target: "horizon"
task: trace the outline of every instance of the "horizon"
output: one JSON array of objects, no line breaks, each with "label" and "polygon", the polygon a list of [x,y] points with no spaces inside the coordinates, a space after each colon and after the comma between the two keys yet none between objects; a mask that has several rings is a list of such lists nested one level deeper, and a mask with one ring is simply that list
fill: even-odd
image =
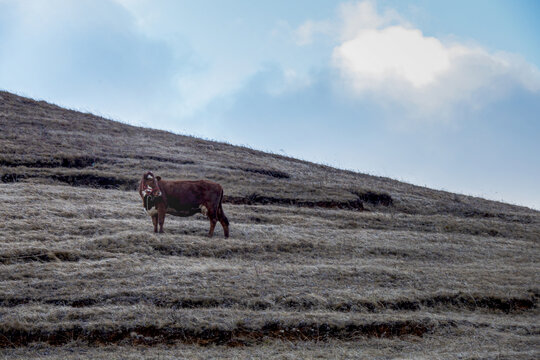
[{"label": "horizon", "polygon": [[451,4],[420,1],[296,2],[249,3],[241,1],[225,4],[114,0],[70,2],[60,0],[47,3],[32,1],[17,1],[0,0],[0,89],[124,123],[246,147],[363,174],[385,177],[419,186],[493,200],[540,210],[540,193],[536,187],[540,180],[540,119],[540,49],[534,44],[540,32],[533,15],[540,7],[537,2],[479,1],[466,6],[463,0]]}]

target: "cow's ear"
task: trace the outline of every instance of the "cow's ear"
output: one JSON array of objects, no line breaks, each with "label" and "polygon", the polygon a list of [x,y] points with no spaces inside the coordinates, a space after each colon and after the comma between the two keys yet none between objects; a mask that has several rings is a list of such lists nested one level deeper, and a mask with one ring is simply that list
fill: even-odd
[{"label": "cow's ear", "polygon": [[160,181],[161,179],[161,177],[160,176],[156,176],[157,181]]}]

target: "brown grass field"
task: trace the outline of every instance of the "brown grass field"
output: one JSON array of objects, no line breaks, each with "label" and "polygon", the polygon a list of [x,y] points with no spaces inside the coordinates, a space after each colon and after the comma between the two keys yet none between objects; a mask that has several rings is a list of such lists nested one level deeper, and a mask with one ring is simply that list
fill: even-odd
[{"label": "brown grass field", "polygon": [[[416,186],[389,179],[351,172],[245,148],[150,129],[135,127],[0,91],[0,359],[166,359],[313,358],[540,359],[540,322],[538,302],[540,294],[540,212],[523,207]],[[208,222],[201,214],[188,218],[166,217],[164,234],[155,234],[135,189],[144,170],[150,170],[166,179],[208,179],[222,183],[226,195],[224,209],[231,223],[231,238],[225,239],[219,224],[214,238],[207,238]]]}]

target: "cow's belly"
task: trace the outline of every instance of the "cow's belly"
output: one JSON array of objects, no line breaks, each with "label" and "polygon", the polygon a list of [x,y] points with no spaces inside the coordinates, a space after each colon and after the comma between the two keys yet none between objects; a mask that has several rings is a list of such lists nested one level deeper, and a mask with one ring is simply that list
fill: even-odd
[{"label": "cow's belly", "polygon": [[[200,207],[194,208],[182,209],[178,210],[173,208],[167,208],[167,209],[166,213],[174,216],[187,217],[191,216],[197,213],[201,213],[206,216],[207,214],[207,209],[202,204]],[[148,210],[145,209],[146,214],[150,216],[151,217],[156,216],[158,215],[158,211],[156,208],[152,208]]]},{"label": "cow's belly", "polygon": [[188,217],[198,213],[201,213],[206,216],[207,214],[207,208],[202,205],[197,206],[199,207],[192,206],[186,207],[188,206],[180,207],[168,207],[167,209],[167,213],[171,215],[183,217]]}]

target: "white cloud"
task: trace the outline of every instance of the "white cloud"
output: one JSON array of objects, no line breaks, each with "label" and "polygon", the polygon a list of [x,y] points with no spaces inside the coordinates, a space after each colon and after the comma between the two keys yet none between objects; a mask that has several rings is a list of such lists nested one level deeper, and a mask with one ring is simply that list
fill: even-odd
[{"label": "white cloud", "polygon": [[401,26],[393,26],[380,29],[367,29],[359,31],[355,37],[340,44],[333,50],[333,63],[339,70],[343,78],[356,96],[371,95],[383,101],[391,101],[408,107],[415,116],[423,117],[449,111],[458,104],[468,104],[473,107],[478,107],[497,99],[511,88],[517,86],[533,92],[540,91],[540,72],[536,67],[515,55],[502,53],[492,53],[479,47],[470,47],[460,44],[445,44],[436,38],[424,36],[418,29],[412,29]]},{"label": "white cloud", "polygon": [[500,52],[491,52],[479,46],[473,46],[455,42],[449,43],[437,38],[426,36],[391,8],[378,12],[374,1],[341,4],[338,10],[338,16],[335,20],[305,21],[294,33],[298,45],[313,43],[316,35],[330,35],[337,44],[332,52],[332,64],[338,71],[350,94],[356,97],[370,97],[383,103],[397,104],[409,109],[409,114],[421,118],[451,113],[456,106],[465,104],[473,108],[480,107],[499,98],[511,89],[517,87],[533,92],[540,92],[540,70],[517,55]]},{"label": "white cloud", "polygon": [[392,26],[381,30],[373,29],[366,29],[361,31],[351,40],[346,41],[336,48],[333,55],[337,66],[342,69],[344,73],[354,77],[354,86],[359,90],[369,89],[380,84],[374,84],[393,78],[403,80],[417,88],[426,86],[436,81],[439,75],[449,70],[453,54],[461,52],[461,48],[457,47],[447,49],[435,38],[423,37],[421,31],[414,29],[409,29],[399,26]]}]

